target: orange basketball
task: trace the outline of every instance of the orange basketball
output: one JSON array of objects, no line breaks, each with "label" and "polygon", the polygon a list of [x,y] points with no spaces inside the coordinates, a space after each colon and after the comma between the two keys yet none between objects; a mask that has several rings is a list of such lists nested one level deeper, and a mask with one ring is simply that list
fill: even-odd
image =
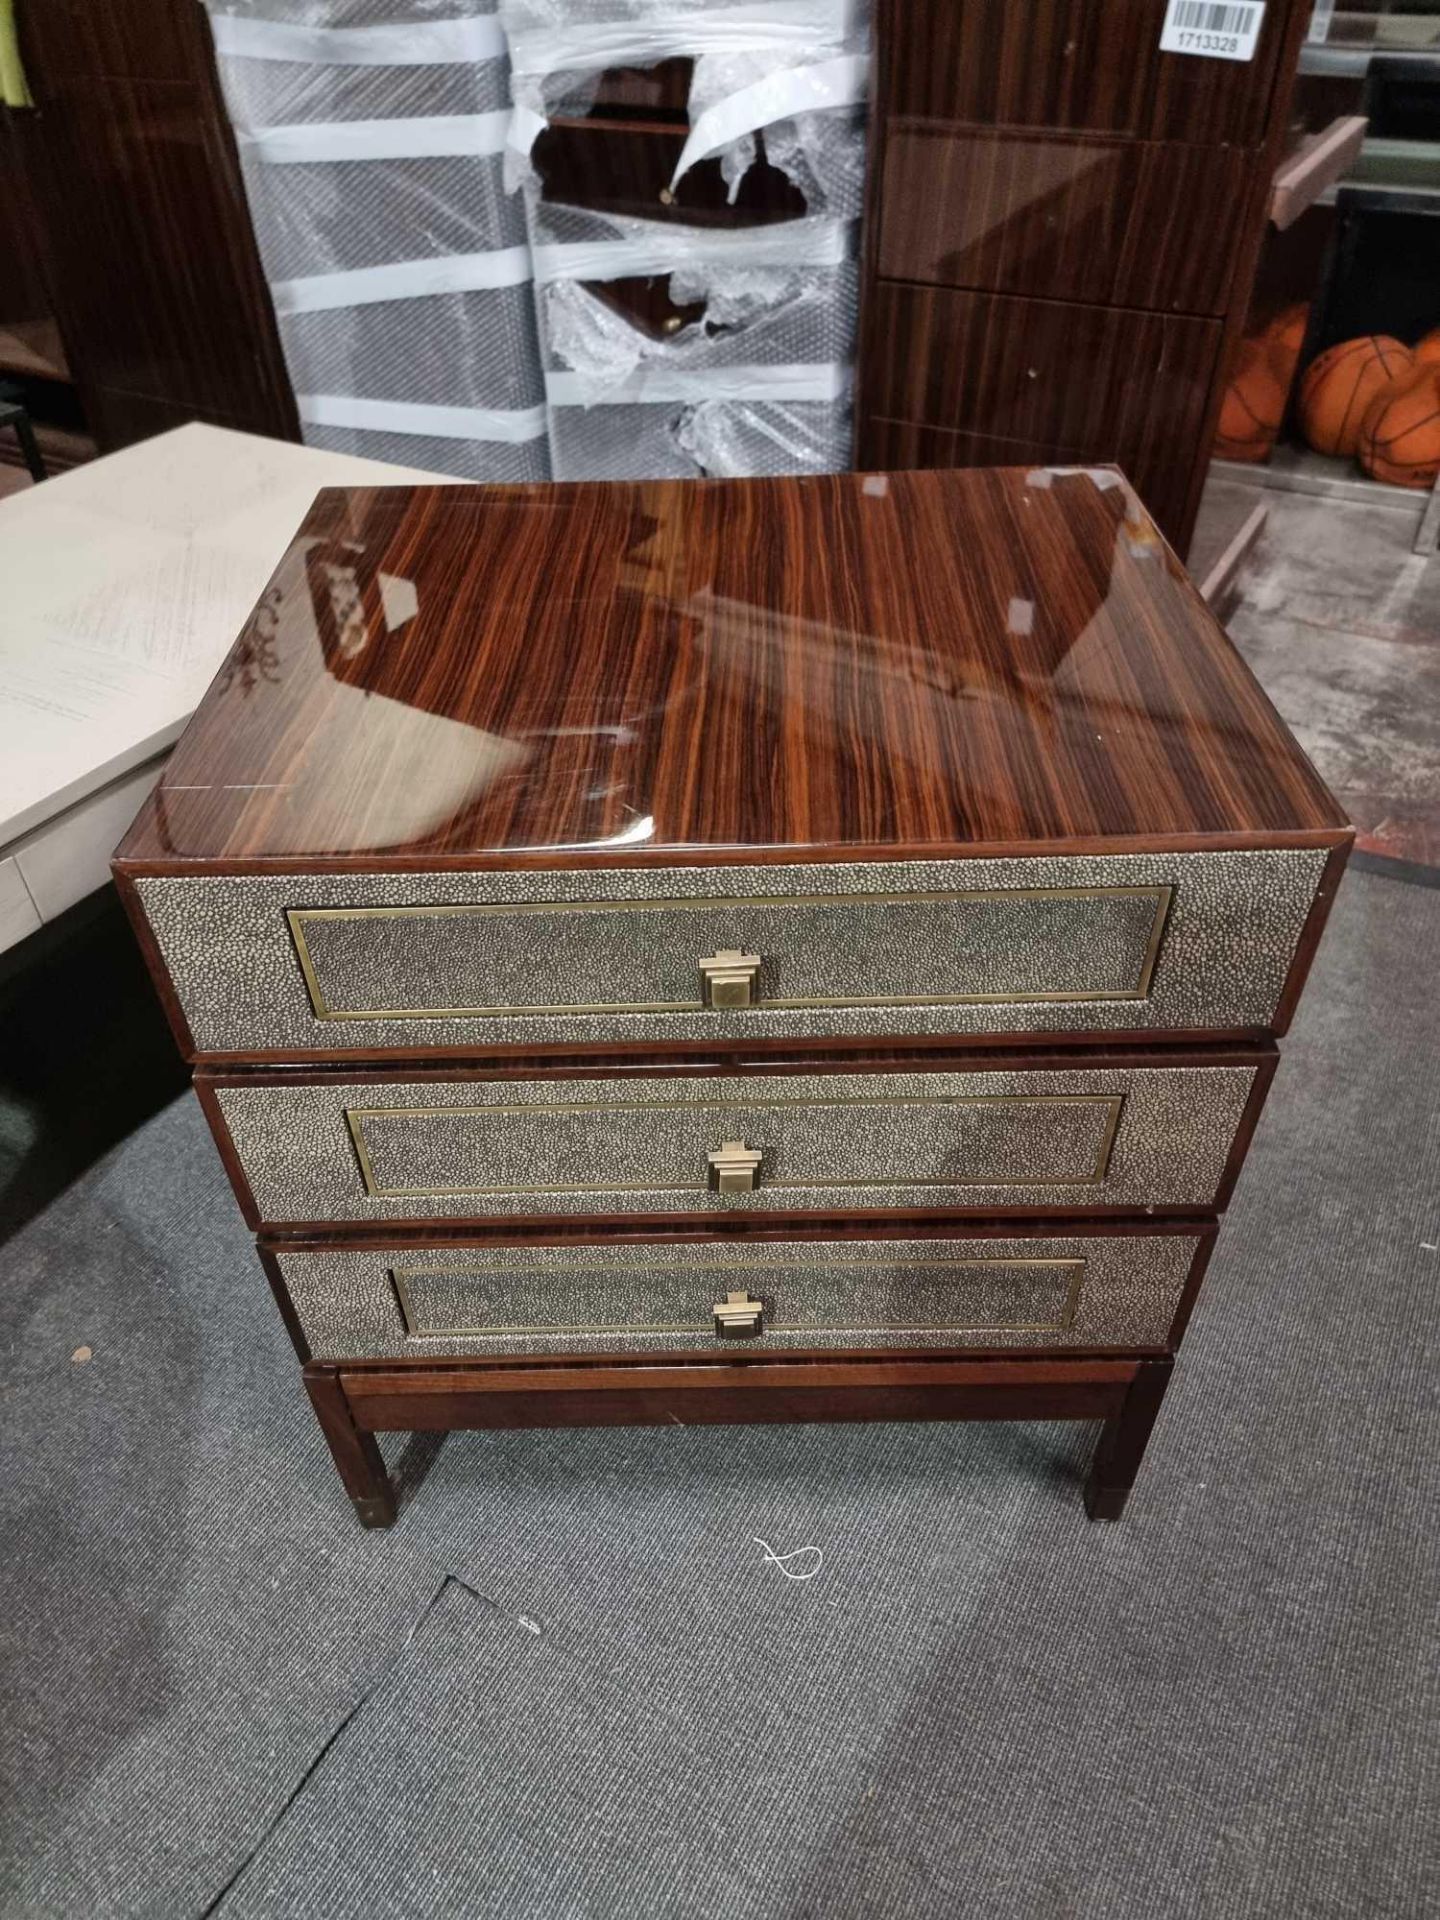
[{"label": "orange basketball", "polygon": [[1422,337],[1411,350],[1413,357],[1418,363],[1440,365],[1440,327],[1437,327]]},{"label": "orange basketball", "polygon": [[1421,364],[1410,379],[1374,398],[1364,418],[1358,453],[1365,472],[1375,479],[1412,488],[1431,488],[1440,474],[1440,364]]},{"label": "orange basketball", "polygon": [[1268,352],[1282,381],[1288,383],[1303,345],[1309,317],[1309,308],[1304,305],[1294,305],[1277,314],[1266,329],[1265,338]]},{"label": "orange basketball", "polygon": [[1223,398],[1214,450],[1216,456],[1238,461],[1259,462],[1268,456],[1283,416],[1286,395],[1261,342],[1246,340],[1241,343],[1237,363]]},{"label": "orange basketball", "polygon": [[1388,336],[1366,336],[1336,345],[1317,357],[1307,369],[1300,385],[1299,414],[1301,427],[1311,447],[1323,454],[1352,456],[1357,450],[1362,422],[1370,402],[1412,368],[1412,355],[1402,343]]}]

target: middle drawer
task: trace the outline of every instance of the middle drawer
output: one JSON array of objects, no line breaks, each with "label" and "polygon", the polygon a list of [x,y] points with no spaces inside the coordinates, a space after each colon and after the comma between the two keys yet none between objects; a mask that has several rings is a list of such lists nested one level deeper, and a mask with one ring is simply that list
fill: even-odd
[{"label": "middle drawer", "polygon": [[1208,1210],[1224,1205],[1274,1067],[1274,1054],[1258,1051],[1169,1062],[1153,1053],[1115,1054],[1077,1066],[1074,1056],[957,1066],[952,1056],[922,1056],[862,1069],[855,1061],[606,1072],[503,1073],[495,1068],[388,1074],[269,1072],[197,1075],[196,1084],[248,1220],[260,1228],[510,1218],[712,1215],[718,1212],[797,1213]]}]

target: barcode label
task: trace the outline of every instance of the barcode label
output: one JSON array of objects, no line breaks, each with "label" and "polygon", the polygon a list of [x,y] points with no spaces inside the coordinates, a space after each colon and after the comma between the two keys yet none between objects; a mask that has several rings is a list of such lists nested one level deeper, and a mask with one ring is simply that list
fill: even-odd
[{"label": "barcode label", "polygon": [[1248,0],[1243,5],[1232,0],[1169,0],[1160,41],[1161,51],[1248,62],[1253,58],[1265,10],[1264,0]]}]

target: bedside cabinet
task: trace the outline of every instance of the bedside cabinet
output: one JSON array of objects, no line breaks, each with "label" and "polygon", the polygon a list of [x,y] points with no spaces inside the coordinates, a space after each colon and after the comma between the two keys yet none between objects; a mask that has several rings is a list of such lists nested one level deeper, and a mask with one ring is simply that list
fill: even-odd
[{"label": "bedside cabinet", "polygon": [[1034,469],[685,483],[322,492],[114,862],[116,873],[357,1513],[375,1525],[395,1512],[375,1433],[576,1423],[1021,1417],[1103,1421],[1087,1508],[1116,1518],[1132,1483],[1352,837],[1340,813],[1117,471]]}]

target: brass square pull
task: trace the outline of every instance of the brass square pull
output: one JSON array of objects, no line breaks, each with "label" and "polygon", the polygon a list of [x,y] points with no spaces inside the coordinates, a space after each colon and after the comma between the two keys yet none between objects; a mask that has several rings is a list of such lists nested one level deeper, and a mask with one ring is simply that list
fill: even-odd
[{"label": "brass square pull", "polygon": [[761,963],[760,956],[733,950],[718,950],[714,956],[698,961],[705,1004],[715,1008],[740,1008],[752,1006],[758,1002],[758,976]]},{"label": "brass square pull", "polygon": [[722,1193],[737,1193],[754,1191],[758,1184],[762,1153],[751,1149],[742,1141],[729,1141],[707,1155],[711,1186]]},{"label": "brass square pull", "polygon": [[715,1303],[713,1310],[716,1335],[723,1338],[736,1338],[751,1337],[763,1333],[764,1303],[750,1296],[745,1290],[728,1292],[725,1301]]}]

